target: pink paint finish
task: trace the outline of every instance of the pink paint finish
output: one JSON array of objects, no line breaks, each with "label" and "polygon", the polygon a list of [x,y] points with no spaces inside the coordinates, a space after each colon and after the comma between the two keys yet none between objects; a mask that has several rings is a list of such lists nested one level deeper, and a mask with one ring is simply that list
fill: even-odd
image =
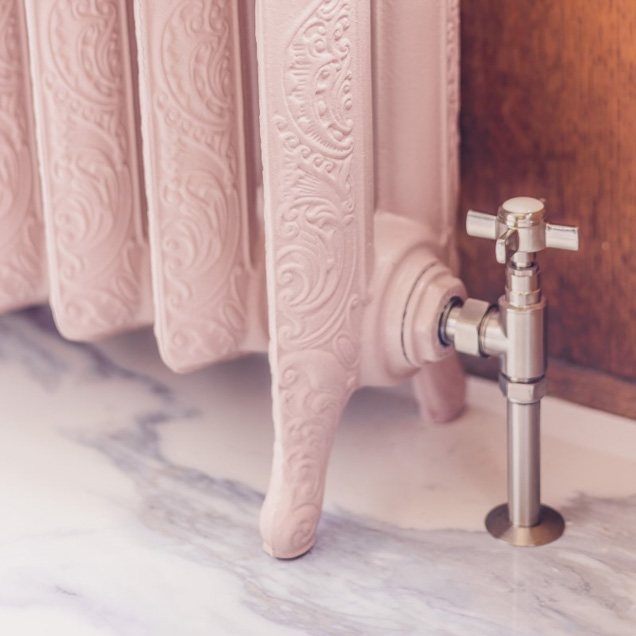
[{"label": "pink paint finish", "polygon": [[29,79],[25,21],[22,2],[18,0],[6,0],[0,4],[0,311],[7,311],[20,307],[45,301],[47,294],[47,278],[44,247],[44,231],[40,197]]},{"label": "pink paint finish", "polygon": [[[420,0],[374,0],[374,89],[376,185],[376,208],[414,219],[428,227],[430,248],[445,262],[457,270],[457,255],[455,247],[455,220],[458,197],[459,31],[459,0],[424,2]],[[465,377],[457,359],[433,364],[427,362],[413,379],[414,389],[423,416],[434,421],[447,421],[455,417],[463,407],[465,392]]]},{"label": "pink paint finish", "polygon": [[[463,402],[463,376],[454,360],[431,366],[453,353],[438,342],[437,325],[442,308],[454,296],[465,297],[465,290],[440,259],[448,258],[456,191],[456,97],[450,75],[458,59],[452,46],[439,52],[439,44],[457,35],[448,26],[456,17],[456,3],[376,3],[379,38],[372,48],[370,5],[342,0],[276,0],[259,0],[257,25],[265,199],[266,257],[268,279],[275,444],[271,481],[260,518],[265,550],[275,556],[288,559],[307,551],[313,543],[320,512],[327,462],[339,417],[351,393],[362,384],[392,384],[412,375],[424,365],[426,369],[418,384],[418,396],[432,419],[447,419]],[[410,9],[418,20],[434,12],[436,18],[431,71],[437,82],[416,76],[421,60],[409,57],[417,31],[407,20]],[[374,124],[378,135],[376,167],[384,172],[375,191],[379,207],[392,213],[376,213],[373,197],[372,131]],[[410,44],[398,44],[398,57],[405,65],[396,64],[386,48],[403,30]],[[371,121],[372,51],[376,52],[376,121]],[[418,105],[405,102],[417,97],[428,97],[427,111],[416,112]],[[443,163],[429,177],[426,165],[441,158]],[[375,227],[375,260],[369,252]],[[391,98],[377,100],[381,91],[391,91]],[[400,24],[386,29],[396,17]]]},{"label": "pink paint finish", "polygon": [[448,357],[434,363],[426,363],[418,373],[413,377],[412,384],[414,393],[420,409],[420,415],[425,422],[436,423],[442,423],[449,422],[458,417],[465,407],[466,389],[465,374],[457,355],[454,351]]},{"label": "pink paint finish", "polygon": [[50,274],[51,305],[58,328],[69,339],[90,340],[149,323],[152,311],[149,268],[149,252],[144,225],[144,207],[137,142],[129,13],[125,0],[26,0],[37,137],[42,177],[42,188]]},{"label": "pink paint finish", "polygon": [[370,20],[368,3],[342,0],[279,0],[275,2],[258,0],[257,25],[264,174],[266,249],[270,326],[270,364],[272,369],[275,439],[272,474],[260,521],[265,549],[276,557],[291,558],[311,548],[320,514],[328,456],[342,409],[358,384],[363,316],[371,267],[371,241],[373,201]]},{"label": "pink paint finish", "polygon": [[376,186],[376,204],[378,209],[409,217],[431,228],[435,237],[434,244],[445,262],[455,263],[454,240],[458,185],[459,50],[459,0],[372,0],[374,8],[374,91]]},{"label": "pink paint finish", "polygon": [[375,266],[368,290],[370,301],[365,310],[362,334],[361,385],[384,386],[398,383],[412,376],[425,365],[445,359],[452,354],[453,349],[442,345],[438,336],[439,316],[452,297],[466,298],[466,291],[463,285],[439,259],[436,250],[431,247],[433,239],[430,229],[410,219],[385,212],[379,212],[374,215],[375,239]]},{"label": "pink paint finish", "polygon": [[[438,339],[439,314],[452,297],[467,295],[462,284],[454,275],[454,211],[457,201],[458,1],[378,0],[257,0],[258,21],[253,27],[252,0],[240,3],[229,0],[134,0],[140,76],[135,77],[130,6],[123,0],[27,0],[53,307],[60,329],[69,337],[87,339],[142,324],[148,318],[149,278],[133,81],[139,85],[157,339],[165,362],[175,371],[185,371],[265,346],[268,327],[275,437],[271,478],[260,521],[265,550],[279,558],[297,557],[313,545],[322,504],[328,460],[340,416],[351,394],[361,385],[390,385],[412,377],[424,417],[440,422],[456,415],[464,403],[464,378],[455,356]],[[256,118],[260,108],[263,174],[261,191]],[[254,28],[258,40],[258,88],[255,83]]]},{"label": "pink paint finish", "polygon": [[255,188],[251,155],[246,154],[246,128],[243,90],[241,38],[244,42],[254,37],[243,28],[238,3],[231,0],[190,1],[170,0],[159,3],[149,0],[135,0],[140,72],[140,89],[146,175],[148,193],[153,282],[155,298],[155,331],[164,362],[173,370],[183,372],[235,355],[243,349],[251,321],[249,287],[253,272],[250,259],[249,208],[255,209]]}]

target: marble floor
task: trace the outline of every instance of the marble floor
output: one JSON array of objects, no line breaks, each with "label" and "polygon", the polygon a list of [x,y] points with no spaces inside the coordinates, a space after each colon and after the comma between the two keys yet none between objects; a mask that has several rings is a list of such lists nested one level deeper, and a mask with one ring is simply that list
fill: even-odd
[{"label": "marble floor", "polygon": [[543,420],[543,499],[566,516],[566,534],[554,544],[536,549],[514,549],[492,539],[483,529],[483,515],[505,497],[505,406],[494,383],[471,379],[467,411],[454,424],[438,426],[422,422],[407,387],[357,392],[342,421],[332,459],[323,518],[316,547],[301,560],[276,562],[260,550],[257,519],[268,477],[272,438],[267,361],[256,355],[186,376],[173,375],[160,363],[150,331],[118,337],[96,346],[65,343],[52,327],[48,310],[38,309],[0,318],[0,503],[0,635],[92,635],[377,634],[490,635],[529,634],[635,635],[636,631],[636,424],[630,421],[546,397]]}]

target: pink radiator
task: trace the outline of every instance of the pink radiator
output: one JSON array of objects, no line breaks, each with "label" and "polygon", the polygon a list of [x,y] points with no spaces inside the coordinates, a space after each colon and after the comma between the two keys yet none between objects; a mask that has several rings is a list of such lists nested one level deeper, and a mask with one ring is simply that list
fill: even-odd
[{"label": "pink radiator", "polygon": [[0,8],[0,309],[9,310],[49,299],[59,331],[70,340],[91,340],[152,323],[164,363],[179,373],[246,353],[268,350],[272,372],[273,420],[276,434],[271,479],[260,521],[265,550],[280,558],[296,557],[312,547],[321,509],[328,457],[340,416],[351,394],[362,385],[389,385],[411,377],[425,418],[442,422],[455,416],[463,405],[464,380],[456,359],[437,337],[440,311],[453,296],[465,297],[463,286],[455,277],[454,226],[458,170],[458,0],[255,0],[96,0],[2,0]]}]

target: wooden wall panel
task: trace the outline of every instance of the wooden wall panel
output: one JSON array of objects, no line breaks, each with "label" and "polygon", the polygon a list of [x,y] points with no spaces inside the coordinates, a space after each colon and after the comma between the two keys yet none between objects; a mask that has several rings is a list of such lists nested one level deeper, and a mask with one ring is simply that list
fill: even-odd
[{"label": "wooden wall panel", "polygon": [[[594,403],[593,397],[582,397],[562,388],[576,383],[577,367],[602,374],[604,378],[616,378],[617,398],[626,405],[612,410],[628,413],[636,401],[636,255],[633,248],[636,231],[636,3],[632,0],[514,0],[463,0],[462,5],[462,203],[459,215],[462,229],[468,207],[495,212],[500,202],[511,196],[526,195],[546,198],[550,220],[580,226],[581,252],[546,251],[540,257],[545,291],[550,305],[549,353],[560,361],[568,380],[556,383],[556,391],[587,403]],[[495,300],[503,289],[504,271],[494,260],[493,243],[468,237],[459,229],[463,274],[471,295]]]}]

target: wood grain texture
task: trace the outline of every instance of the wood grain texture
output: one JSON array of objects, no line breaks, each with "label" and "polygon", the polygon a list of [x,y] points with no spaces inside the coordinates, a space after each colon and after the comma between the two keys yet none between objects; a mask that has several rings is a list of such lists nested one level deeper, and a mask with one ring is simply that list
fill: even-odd
[{"label": "wood grain texture", "polygon": [[[468,207],[494,212],[502,201],[515,195],[545,196],[550,220],[580,226],[581,252],[547,251],[540,256],[544,287],[550,307],[549,345],[551,356],[569,365],[578,365],[626,382],[627,388],[636,377],[636,257],[632,248],[636,229],[636,4],[631,0],[552,1],[548,0],[474,0],[462,2],[462,203],[459,214],[462,228]],[[471,295],[495,301],[503,289],[504,269],[495,263],[493,242],[470,238],[460,231],[461,272]],[[582,397],[561,382],[556,384],[557,392],[579,401]]]}]

